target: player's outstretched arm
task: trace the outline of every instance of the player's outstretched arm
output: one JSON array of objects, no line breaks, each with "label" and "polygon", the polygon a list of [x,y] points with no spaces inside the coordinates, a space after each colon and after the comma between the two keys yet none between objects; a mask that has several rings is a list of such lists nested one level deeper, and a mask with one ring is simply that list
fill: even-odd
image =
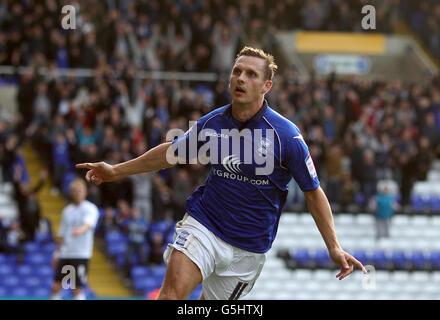
[{"label": "player's outstretched arm", "polygon": [[159,170],[173,166],[175,164],[170,164],[167,160],[167,152],[172,143],[173,142],[165,142],[151,149],[140,156],[131,160],[119,164],[111,165],[104,162],[76,164],[76,168],[80,169],[83,168],[89,169],[85,177],[88,182],[92,182],[98,185],[104,182],[110,182],[122,179],[128,176],[140,173],[150,172]]},{"label": "player's outstretched arm", "polygon": [[353,272],[354,267],[359,267],[364,273],[368,273],[361,262],[360,262],[348,253],[343,250],[338,242],[335,230],[333,217],[330,205],[324,192],[319,186],[316,190],[305,192],[305,196],[308,207],[323,238],[329,252],[330,257],[335,263],[341,267],[340,272],[335,276],[341,280]]}]

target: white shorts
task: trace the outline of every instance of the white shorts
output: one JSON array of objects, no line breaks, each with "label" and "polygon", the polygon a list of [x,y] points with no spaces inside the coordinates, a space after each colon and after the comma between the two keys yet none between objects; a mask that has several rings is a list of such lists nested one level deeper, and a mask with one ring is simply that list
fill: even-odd
[{"label": "white shorts", "polygon": [[199,268],[203,277],[202,286],[203,297],[208,300],[236,300],[248,294],[259,276],[266,260],[266,254],[249,252],[231,245],[222,240],[195,219],[186,213],[182,220],[177,223],[172,244],[168,244],[163,256],[165,263],[168,264],[173,249],[181,251],[193,261]]}]

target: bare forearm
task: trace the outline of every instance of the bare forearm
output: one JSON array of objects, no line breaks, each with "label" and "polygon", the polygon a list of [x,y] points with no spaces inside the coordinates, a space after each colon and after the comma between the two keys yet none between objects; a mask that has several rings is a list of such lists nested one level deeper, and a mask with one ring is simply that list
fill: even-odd
[{"label": "bare forearm", "polygon": [[317,226],[329,251],[333,249],[341,248],[337,238],[334,223],[333,217],[330,205],[324,192],[319,186],[317,190],[306,192],[305,191],[305,195],[308,207]]},{"label": "bare forearm", "polygon": [[146,152],[142,155],[134,159],[118,164],[114,166],[117,175],[117,179],[121,179],[130,175],[141,173],[150,172],[159,170],[173,166],[173,165],[168,163],[166,155],[168,149],[172,143],[170,142],[166,142],[155,147]]}]

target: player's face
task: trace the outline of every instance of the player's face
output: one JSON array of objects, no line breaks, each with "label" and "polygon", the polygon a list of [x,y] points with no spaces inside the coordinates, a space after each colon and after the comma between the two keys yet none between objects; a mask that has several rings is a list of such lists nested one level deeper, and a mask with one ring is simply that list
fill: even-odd
[{"label": "player's face", "polygon": [[266,79],[265,74],[265,60],[259,57],[247,56],[240,56],[237,60],[233,67],[230,78],[229,88],[234,102],[242,104],[246,104],[261,100],[262,96],[269,91],[272,84],[272,81]]},{"label": "player's face", "polygon": [[71,187],[70,188],[70,192],[72,199],[72,200],[75,204],[79,204],[86,199],[87,193],[87,191],[86,186],[80,183],[72,183]]}]

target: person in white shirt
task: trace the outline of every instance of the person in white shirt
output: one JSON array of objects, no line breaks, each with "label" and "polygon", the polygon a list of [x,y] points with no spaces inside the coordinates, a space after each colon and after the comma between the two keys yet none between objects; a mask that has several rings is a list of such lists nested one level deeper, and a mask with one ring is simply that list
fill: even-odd
[{"label": "person in white shirt", "polygon": [[97,206],[86,199],[87,193],[87,187],[84,181],[80,179],[76,179],[70,185],[70,193],[72,202],[63,209],[61,223],[57,240],[58,246],[53,259],[52,266],[55,270],[55,276],[51,298],[53,300],[61,300],[61,286],[73,289],[74,300],[85,300],[86,298],[82,288],[87,282],[88,263],[92,255],[93,249],[94,232],[99,215]]}]

